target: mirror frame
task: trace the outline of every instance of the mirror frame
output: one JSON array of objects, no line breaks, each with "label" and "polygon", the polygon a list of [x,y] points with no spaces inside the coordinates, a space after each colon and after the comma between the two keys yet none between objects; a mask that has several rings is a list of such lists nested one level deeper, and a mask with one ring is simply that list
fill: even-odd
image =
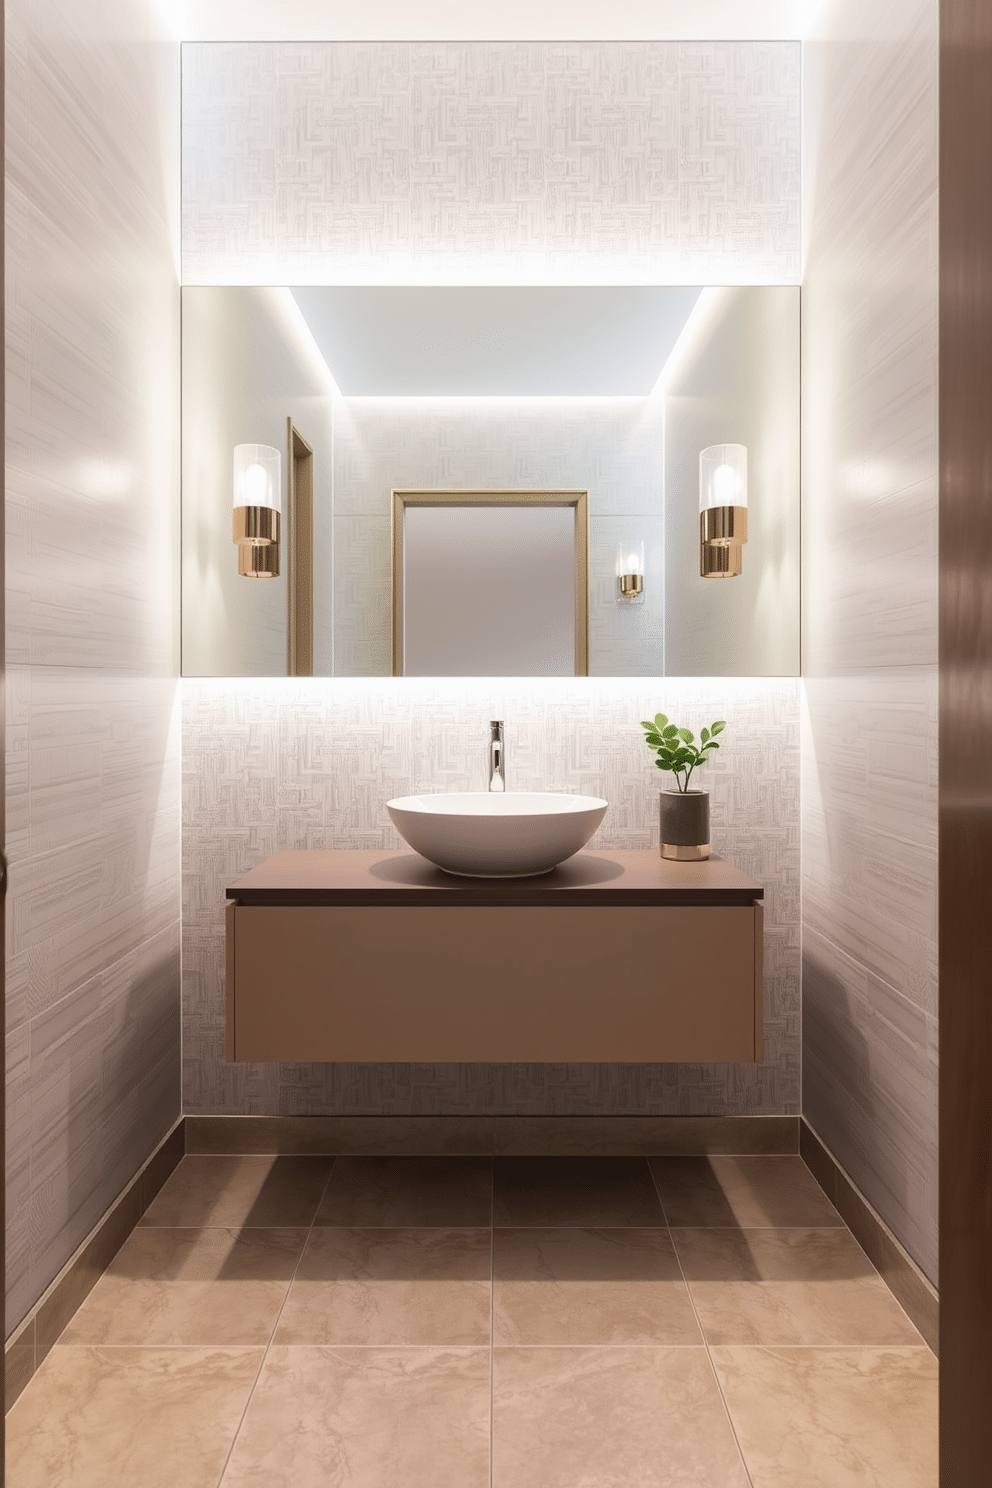
[{"label": "mirror frame", "polygon": [[589,585],[588,494],[586,490],[412,490],[394,488],[391,493],[391,515],[392,675],[404,676],[404,515],[407,507],[498,506],[570,507],[574,510],[575,570],[575,676],[588,676],[588,589]]}]

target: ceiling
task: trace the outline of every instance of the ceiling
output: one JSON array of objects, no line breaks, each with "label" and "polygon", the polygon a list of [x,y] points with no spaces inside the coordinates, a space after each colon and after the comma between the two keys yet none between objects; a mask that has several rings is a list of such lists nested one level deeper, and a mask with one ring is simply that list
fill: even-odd
[{"label": "ceiling", "polygon": [[807,35],[823,0],[688,0],[615,0],[608,6],[596,0],[503,0],[497,8],[480,0],[366,0],[360,7],[351,0],[156,0],[175,35],[185,40],[364,40],[464,41],[479,40],[800,40]]},{"label": "ceiling", "polygon": [[698,287],[515,287],[345,287],[293,288],[292,294],[340,391],[347,396],[646,396],[652,392],[701,292]]}]

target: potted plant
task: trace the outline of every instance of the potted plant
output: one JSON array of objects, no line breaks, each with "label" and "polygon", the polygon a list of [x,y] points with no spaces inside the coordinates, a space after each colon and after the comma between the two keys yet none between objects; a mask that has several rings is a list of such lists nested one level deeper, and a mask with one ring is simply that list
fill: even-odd
[{"label": "potted plant", "polygon": [[703,861],[710,855],[709,791],[688,788],[693,771],[701,767],[719,747],[715,737],[725,729],[725,721],[720,720],[702,729],[698,746],[693,732],[669,722],[667,716],[659,712],[651,722],[641,722],[646,734],[645,743],[657,754],[656,765],[661,771],[675,774],[676,788],[660,791],[660,851],[663,858],[685,861]]}]

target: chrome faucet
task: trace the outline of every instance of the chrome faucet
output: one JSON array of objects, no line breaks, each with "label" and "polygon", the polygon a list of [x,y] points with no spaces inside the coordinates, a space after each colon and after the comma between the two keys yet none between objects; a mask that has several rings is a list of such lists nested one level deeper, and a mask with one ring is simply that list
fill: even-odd
[{"label": "chrome faucet", "polygon": [[505,759],[504,724],[502,720],[491,720],[490,731],[488,781],[488,791],[493,792],[505,792]]}]

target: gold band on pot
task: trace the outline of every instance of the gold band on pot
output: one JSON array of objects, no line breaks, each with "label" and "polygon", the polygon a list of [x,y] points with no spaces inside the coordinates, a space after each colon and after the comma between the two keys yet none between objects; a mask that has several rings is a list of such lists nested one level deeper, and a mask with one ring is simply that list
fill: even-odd
[{"label": "gold band on pot", "polygon": [[663,859],[675,861],[700,861],[708,859],[710,855],[710,844],[686,845],[660,843],[660,854]]}]

